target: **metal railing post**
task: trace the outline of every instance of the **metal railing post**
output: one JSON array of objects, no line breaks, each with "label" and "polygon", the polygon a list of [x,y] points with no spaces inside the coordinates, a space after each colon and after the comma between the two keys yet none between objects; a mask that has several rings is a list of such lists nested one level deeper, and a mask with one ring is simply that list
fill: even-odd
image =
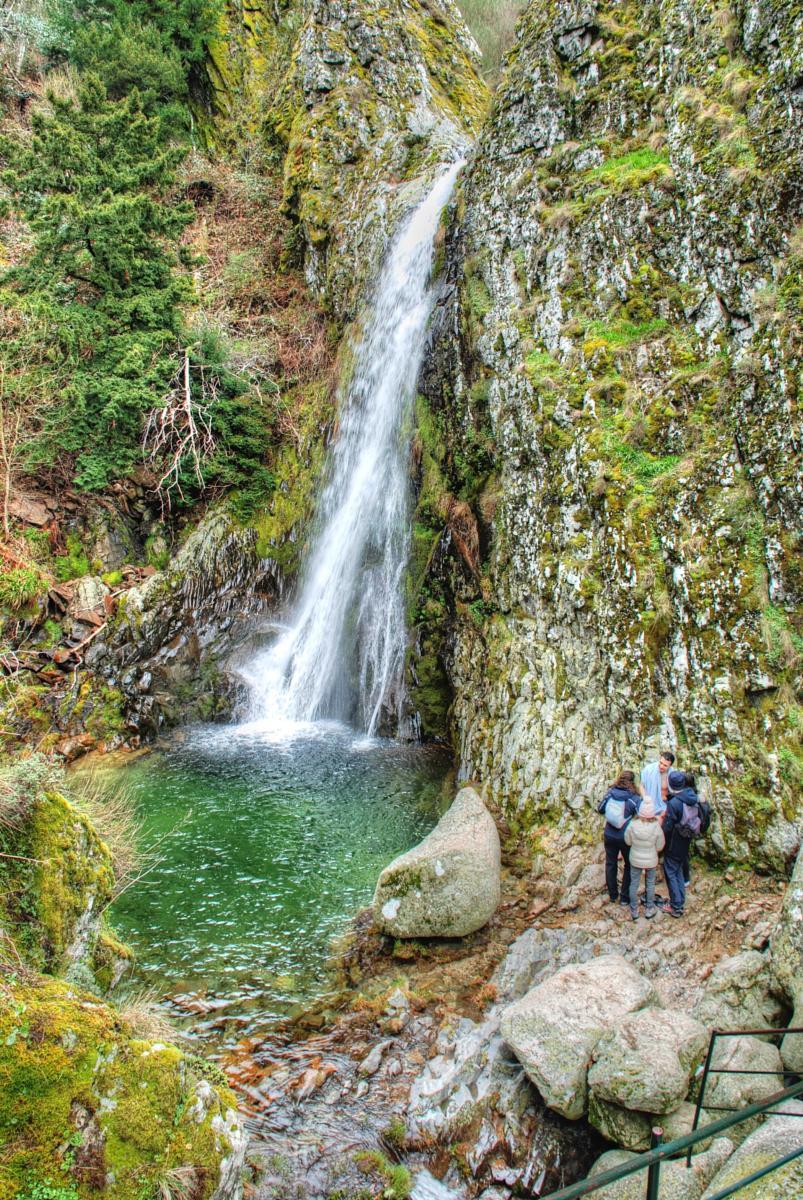
[{"label": "metal railing post", "polygon": [[[718,1032],[717,1030],[713,1030],[710,1037],[708,1049],[704,1065],[700,1089],[698,1095],[691,1132],[695,1133],[698,1128],[705,1090],[706,1083],[710,1068]],[[693,1146],[689,1145],[686,1156],[686,1169],[690,1169]]]},{"label": "metal railing post", "polygon": [[[646,1200],[659,1200],[659,1195],[661,1160],[653,1163],[649,1166],[647,1184]],[[663,1129],[660,1127],[654,1127],[651,1131],[651,1140],[650,1149],[654,1149],[661,1144],[663,1137]]]}]

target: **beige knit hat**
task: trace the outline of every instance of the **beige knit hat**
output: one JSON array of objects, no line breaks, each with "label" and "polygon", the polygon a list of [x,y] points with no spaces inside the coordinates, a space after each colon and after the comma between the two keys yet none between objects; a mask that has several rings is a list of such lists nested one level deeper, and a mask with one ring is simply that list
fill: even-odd
[{"label": "beige knit hat", "polygon": [[645,798],[640,805],[638,812],[638,816],[642,819],[650,819],[656,816],[654,803],[651,798]]}]

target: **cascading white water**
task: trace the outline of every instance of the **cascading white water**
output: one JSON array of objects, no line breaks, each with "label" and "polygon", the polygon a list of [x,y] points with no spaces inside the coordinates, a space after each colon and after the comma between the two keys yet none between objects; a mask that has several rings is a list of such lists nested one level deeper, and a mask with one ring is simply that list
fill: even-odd
[{"label": "cascading white water", "polygon": [[434,239],[442,210],[449,198],[462,163],[456,163],[441,175],[392,241],[372,298],[365,331],[355,349],[355,369],[342,412],[340,433],[333,450],[328,481],[321,496],[313,545],[303,573],[300,593],[289,624],[276,642],[243,672],[253,690],[253,717],[275,721],[309,721],[322,717],[353,719],[356,692],[360,725],[372,736],[384,712],[400,714],[406,635],[402,589],[410,542],[409,453],[411,403],[424,349],[427,325],[434,297],[430,286]]}]

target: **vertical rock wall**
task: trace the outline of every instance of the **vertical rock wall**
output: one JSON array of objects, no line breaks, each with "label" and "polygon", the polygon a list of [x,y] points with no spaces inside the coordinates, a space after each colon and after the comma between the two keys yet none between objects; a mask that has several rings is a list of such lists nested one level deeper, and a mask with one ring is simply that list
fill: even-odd
[{"label": "vertical rock wall", "polygon": [[[728,8],[698,1],[531,3],[464,185],[459,228],[451,233],[448,270],[454,286],[441,312],[422,410],[420,519],[439,532],[418,594],[419,652],[438,621],[441,667],[455,692],[452,717],[463,773],[486,780],[507,811],[530,823],[595,829],[592,804],[620,765],[636,765],[663,744],[675,746],[681,764],[703,769],[717,813],[710,843],[721,854],[780,869],[798,845],[801,810],[799,562],[800,483],[796,420],[800,373],[802,55],[792,7],[763,1]],[[411,669],[433,674],[432,657],[420,652]]]}]

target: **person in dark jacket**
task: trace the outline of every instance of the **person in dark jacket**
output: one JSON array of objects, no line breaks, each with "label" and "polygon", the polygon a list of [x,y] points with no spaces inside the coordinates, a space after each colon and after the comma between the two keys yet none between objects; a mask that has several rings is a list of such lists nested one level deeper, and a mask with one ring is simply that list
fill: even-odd
[{"label": "person in dark jacket", "polygon": [[[631,872],[629,862],[630,850],[625,841],[625,830],[630,820],[636,814],[642,794],[635,781],[635,774],[631,771],[623,771],[606,792],[598,807],[598,813],[607,813],[604,834],[606,884],[611,902],[618,902],[623,905],[629,905],[630,883]],[[622,826],[611,824],[606,809],[610,800],[613,806],[607,811],[622,817]],[[620,890],[618,883],[618,862],[620,854],[625,863]]]},{"label": "person in dark jacket", "polygon": [[[704,834],[710,822],[710,811],[707,805],[698,798],[694,774],[670,770],[668,781],[670,794],[664,819],[663,829],[665,837],[664,872],[669,892],[669,904],[667,910],[671,916],[678,918],[683,915],[685,904],[685,871],[694,834],[690,832],[689,819],[699,821],[699,834]],[[684,817],[684,805],[688,811]]]}]

